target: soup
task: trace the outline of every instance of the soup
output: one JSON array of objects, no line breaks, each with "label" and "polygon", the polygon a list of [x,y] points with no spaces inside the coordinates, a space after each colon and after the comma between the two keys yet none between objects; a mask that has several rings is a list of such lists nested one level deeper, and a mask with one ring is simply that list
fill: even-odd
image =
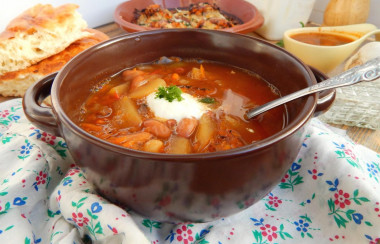
[{"label": "soup", "polygon": [[327,46],[334,46],[343,45],[351,42],[355,40],[354,39],[349,37],[337,34],[320,32],[311,32],[309,33],[298,33],[291,36],[291,38],[301,42],[314,45]]},{"label": "soup", "polygon": [[93,135],[110,142],[132,149],[156,153],[183,154],[213,152],[237,148],[268,137],[281,130],[285,123],[285,107],[280,107],[267,112],[251,120],[244,119],[247,110],[280,97],[278,91],[257,75],[241,69],[213,62],[164,57],[157,61],[149,64],[139,65],[129,69],[123,70],[109,78],[101,81],[93,88],[92,92],[81,107],[80,127]]}]

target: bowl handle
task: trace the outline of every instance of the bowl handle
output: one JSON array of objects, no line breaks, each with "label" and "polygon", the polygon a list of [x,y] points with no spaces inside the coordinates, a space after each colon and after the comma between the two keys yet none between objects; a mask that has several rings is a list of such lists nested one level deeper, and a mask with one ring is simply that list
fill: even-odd
[{"label": "bowl handle", "polygon": [[51,87],[55,78],[58,73],[53,73],[36,82],[31,86],[29,87],[24,96],[22,102],[24,112],[29,121],[36,126],[41,129],[49,133],[59,136],[62,134],[59,131],[57,123],[56,118],[51,107],[46,107],[41,105],[44,99],[50,95]]},{"label": "bowl handle", "polygon": [[[325,90],[317,93],[319,97],[318,99],[316,109],[314,113],[314,117],[316,117],[322,114],[328,110],[330,108],[334,101],[336,96],[336,90],[334,89],[328,89],[330,90]],[[318,83],[328,79],[327,75],[315,68],[311,66],[309,66],[309,67],[313,73]]]}]

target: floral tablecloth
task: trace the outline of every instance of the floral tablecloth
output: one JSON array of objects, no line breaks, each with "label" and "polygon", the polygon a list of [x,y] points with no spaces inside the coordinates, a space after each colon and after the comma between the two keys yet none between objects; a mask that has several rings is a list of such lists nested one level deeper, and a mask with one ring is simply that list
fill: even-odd
[{"label": "floral tablecloth", "polygon": [[317,119],[312,120],[299,155],[279,184],[268,195],[248,209],[232,216],[208,223],[186,223],[168,224],[148,219],[114,205],[96,194],[93,186],[86,179],[86,175],[73,161],[62,138],[56,137],[38,129],[28,122],[23,112],[20,98],[0,103],[0,243],[155,243],[202,243],[222,244],[230,243],[378,243],[380,238],[380,155],[360,145],[356,145],[346,137],[337,133]]}]

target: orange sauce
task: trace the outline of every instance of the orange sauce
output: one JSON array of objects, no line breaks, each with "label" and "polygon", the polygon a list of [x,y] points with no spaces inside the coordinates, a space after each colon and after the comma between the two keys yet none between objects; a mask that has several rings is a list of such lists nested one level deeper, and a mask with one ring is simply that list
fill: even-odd
[{"label": "orange sauce", "polygon": [[295,39],[295,40],[309,44],[315,45],[326,46],[334,46],[343,45],[354,41],[355,39],[345,36],[337,34],[320,32],[317,32],[313,33],[298,33],[291,36],[291,38]]}]

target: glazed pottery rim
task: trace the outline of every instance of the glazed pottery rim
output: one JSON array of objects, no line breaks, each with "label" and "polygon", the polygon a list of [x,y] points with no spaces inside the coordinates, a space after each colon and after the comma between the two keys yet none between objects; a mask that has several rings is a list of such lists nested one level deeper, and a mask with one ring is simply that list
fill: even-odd
[{"label": "glazed pottery rim", "polygon": [[[74,133],[81,138],[104,149],[132,157],[150,159],[157,161],[177,161],[175,162],[200,161],[209,159],[228,158],[248,154],[254,151],[258,151],[277,143],[282,140],[295,133],[306,124],[312,118],[317,102],[317,94],[311,94],[304,98],[313,98],[314,101],[310,105],[306,99],[303,107],[294,119],[286,124],[284,128],[272,135],[266,138],[238,148],[222,151],[203,153],[179,154],[153,153],[126,148],[106,141],[94,136],[82,129],[74,122],[70,119],[62,107],[59,99],[59,88],[67,73],[70,73],[70,67],[76,64],[76,60],[82,59],[94,50],[101,49],[126,39],[138,38],[143,36],[159,34],[163,32],[206,32],[215,32],[220,35],[235,35],[239,38],[243,38],[252,39],[263,44],[269,48],[276,48],[288,55],[296,62],[307,71],[313,83],[317,83],[313,74],[310,68],[299,59],[290,53],[278,46],[254,37],[242,34],[212,30],[194,29],[161,29],[157,30],[130,33],[112,38],[96,45],[86,50],[79,54],[67,63],[58,73],[53,82],[51,90],[51,98],[54,112],[57,120],[66,125]],[[64,138],[64,133],[61,134]]]}]

